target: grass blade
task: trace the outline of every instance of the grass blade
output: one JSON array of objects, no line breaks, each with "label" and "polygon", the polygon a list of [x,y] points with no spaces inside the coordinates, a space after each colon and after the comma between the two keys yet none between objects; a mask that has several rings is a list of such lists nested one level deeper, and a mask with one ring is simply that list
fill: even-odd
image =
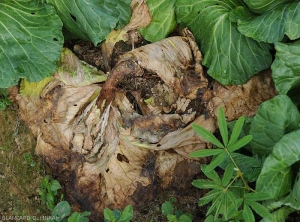
[{"label": "grass blade", "polygon": [[238,149],[244,146],[250,142],[252,140],[253,136],[252,135],[248,135],[244,137],[232,145],[228,147],[228,150],[231,152],[233,152]]}]

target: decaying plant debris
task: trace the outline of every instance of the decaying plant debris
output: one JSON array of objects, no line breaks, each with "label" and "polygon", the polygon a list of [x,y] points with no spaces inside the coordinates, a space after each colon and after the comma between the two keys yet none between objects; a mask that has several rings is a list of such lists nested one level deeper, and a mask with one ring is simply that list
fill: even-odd
[{"label": "decaying plant debris", "polygon": [[201,67],[201,54],[190,33],[185,30],[185,37],[171,37],[159,42],[140,47],[129,52],[120,57],[117,63],[108,76],[82,63],[73,53],[66,49],[63,51],[61,65],[54,76],[38,83],[23,82],[17,100],[20,107],[20,116],[29,126],[37,139],[36,154],[41,155],[64,186],[69,198],[78,209],[92,211],[92,219],[100,218],[105,207],[114,208],[124,208],[128,203],[137,207],[154,198],[163,190],[178,186],[182,189],[189,186],[193,176],[200,173],[199,163],[206,163],[208,159],[196,160],[190,158],[188,154],[194,150],[209,147],[191,128],[191,124],[199,124],[212,132],[216,130],[214,113],[220,105],[225,108],[228,119],[233,120],[243,114],[252,115],[260,103],[274,96],[275,91],[269,74],[258,74],[245,85],[224,87],[215,82],[209,83]]}]

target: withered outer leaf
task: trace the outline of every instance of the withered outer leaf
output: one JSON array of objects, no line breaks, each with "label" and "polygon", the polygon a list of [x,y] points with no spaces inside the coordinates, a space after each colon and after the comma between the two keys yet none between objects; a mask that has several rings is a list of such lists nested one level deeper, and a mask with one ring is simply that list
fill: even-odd
[{"label": "withered outer leaf", "polygon": [[[198,160],[193,160],[188,157],[189,150],[204,148],[206,143],[199,138],[188,124],[196,118],[194,113],[181,116],[175,115],[147,116],[148,121],[141,121],[144,117],[139,116],[123,93],[114,92],[114,97],[101,114],[96,104],[96,100],[100,90],[99,86],[95,84],[80,86],[78,80],[85,78],[85,72],[80,72],[82,63],[78,63],[71,53],[72,58],[67,60],[71,64],[64,64],[61,68],[60,72],[65,75],[62,82],[61,75],[55,75],[44,87],[39,95],[25,94],[20,94],[17,99],[20,107],[20,116],[29,126],[38,138],[37,142],[36,153],[42,155],[53,171],[64,185],[67,193],[73,204],[78,203],[79,209],[92,211],[94,220],[99,221],[106,206],[112,209],[123,208],[129,204],[141,206],[147,201],[155,197],[161,189],[166,189],[171,186],[183,187],[191,182],[187,180],[200,171],[197,165]],[[144,144],[139,140],[142,138],[149,142],[148,133],[160,129],[160,136],[154,140],[160,144]],[[203,118],[197,118],[196,122],[213,131],[214,127],[214,121]],[[158,121],[151,126],[151,121]],[[73,73],[72,78],[67,74]],[[172,149],[176,152],[167,152]],[[141,134],[136,135],[139,130]],[[128,70],[133,70],[128,66]]]},{"label": "withered outer leaf", "polygon": [[207,103],[207,107],[210,112],[212,116],[217,117],[218,107],[223,107],[228,121],[237,119],[241,116],[251,116],[255,115],[259,105],[263,102],[274,97],[277,93],[271,76],[271,70],[267,69],[254,76],[246,83],[242,85],[230,86],[224,86],[218,83],[219,82],[214,82],[212,90],[205,91],[203,101]]}]

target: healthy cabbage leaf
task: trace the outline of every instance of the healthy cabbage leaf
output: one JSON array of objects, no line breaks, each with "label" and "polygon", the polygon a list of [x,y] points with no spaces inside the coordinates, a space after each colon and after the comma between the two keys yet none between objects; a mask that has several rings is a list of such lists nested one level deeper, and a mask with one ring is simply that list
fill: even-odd
[{"label": "healthy cabbage leaf", "polygon": [[287,94],[288,92],[295,91],[299,96],[300,78],[300,40],[292,43],[275,43],[275,47],[276,51],[275,59],[271,67],[272,69],[272,75],[277,91],[282,94]]},{"label": "healthy cabbage leaf", "polygon": [[237,29],[237,24],[230,21],[229,17],[230,11],[239,6],[245,6],[240,0],[198,0],[194,1],[184,0],[177,0],[176,5],[176,14],[178,21],[183,23],[190,28],[198,42],[204,55],[203,65],[209,67],[208,74],[221,83],[225,85],[234,84],[240,84],[244,83],[253,75],[270,66],[271,62],[271,54],[269,53],[270,45],[257,42],[251,38],[242,35]]},{"label": "healthy cabbage leaf", "polygon": [[300,195],[300,173],[298,172],[293,188],[289,195],[282,200],[281,201],[284,205],[292,207],[293,209],[300,210],[300,203],[299,199]]},{"label": "healthy cabbage leaf", "polygon": [[272,43],[280,41],[284,38],[284,35],[287,35],[292,41],[300,37],[300,13],[298,13],[300,10],[300,2],[295,2],[288,4],[281,4],[272,10],[268,11],[261,15],[253,19],[245,20],[240,20],[238,23],[238,29],[241,33],[258,41]]},{"label": "healthy cabbage leaf", "polygon": [[175,17],[175,4],[176,0],[147,0],[147,4],[150,10],[152,16],[152,20],[149,26],[145,28],[139,30],[143,37],[147,40],[151,42],[153,42],[161,40],[170,34],[170,33],[176,26],[177,25]]},{"label": "healthy cabbage leaf", "polygon": [[253,136],[253,138],[250,144],[252,148],[253,152],[262,155],[267,155],[271,153],[275,144],[286,134],[298,128],[300,121],[300,115],[298,110],[289,97],[285,95],[279,95],[270,100],[267,101],[261,104],[252,122],[249,134]]},{"label": "healthy cabbage leaf", "polygon": [[60,58],[60,54],[63,44],[63,37],[61,32],[62,28],[62,23],[57,15],[53,6],[45,4],[41,4],[37,1],[25,0],[21,1],[9,0],[2,0],[0,3],[0,82],[0,88],[6,88],[17,84],[20,78],[26,78],[30,81],[39,81],[48,76],[52,75],[56,69],[56,63]]},{"label": "healthy cabbage leaf", "polygon": [[73,34],[73,37],[92,41],[96,45],[103,41],[108,34],[115,28],[120,28],[126,25],[129,21],[131,14],[130,4],[131,0],[88,0],[84,1],[80,0],[48,0],[48,2],[54,5],[56,9],[58,14],[62,20],[66,29]]},{"label": "healthy cabbage leaf", "polygon": [[259,192],[266,192],[270,194],[270,198],[277,198],[281,197],[290,191],[292,182],[292,176],[291,165],[300,160],[300,129],[283,136],[282,138],[274,147],[272,154],[267,157],[264,163],[261,173],[258,178],[256,184],[256,190]]},{"label": "healthy cabbage leaf", "polygon": [[290,0],[244,0],[244,1],[253,12],[258,13],[263,13],[270,10],[275,7],[279,4],[283,3],[290,2]]}]

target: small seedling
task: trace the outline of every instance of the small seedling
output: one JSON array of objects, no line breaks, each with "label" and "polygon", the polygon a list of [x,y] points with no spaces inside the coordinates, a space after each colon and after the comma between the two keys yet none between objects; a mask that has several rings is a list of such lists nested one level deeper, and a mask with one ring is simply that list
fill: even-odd
[{"label": "small seedling", "polygon": [[56,180],[51,180],[50,182],[50,178],[51,177],[47,176],[41,181],[40,188],[40,189],[39,193],[43,202],[47,204],[48,209],[53,210],[55,205],[55,199],[56,197],[58,192],[57,192],[61,187],[60,183]]},{"label": "small seedling", "polygon": [[104,222],[130,222],[133,217],[133,207],[130,205],[128,205],[123,211],[117,210],[113,210],[113,211],[109,209],[108,208],[104,209]]},{"label": "small seedling", "polygon": [[27,152],[24,154],[24,158],[27,164],[28,164],[32,167],[36,166],[36,163],[32,158],[31,154],[28,152]]},{"label": "small seedling", "polygon": [[1,88],[0,89],[0,110],[5,110],[8,106],[12,104],[12,103],[8,98],[8,93],[7,89]]},{"label": "small seedling", "polygon": [[184,214],[181,210],[175,210],[175,212],[174,213],[174,208],[173,203],[175,203],[177,201],[176,198],[172,198],[171,201],[165,201],[162,205],[162,212],[167,218],[169,222],[192,222],[192,215],[188,214]]},{"label": "small seedling", "polygon": [[60,201],[55,207],[52,212],[52,215],[53,219],[46,221],[49,222],[87,222],[90,220],[86,217],[90,215],[91,215],[91,213],[86,211],[82,213],[75,212],[74,211],[70,217],[68,217],[71,213],[71,209],[70,204],[66,201]]}]

